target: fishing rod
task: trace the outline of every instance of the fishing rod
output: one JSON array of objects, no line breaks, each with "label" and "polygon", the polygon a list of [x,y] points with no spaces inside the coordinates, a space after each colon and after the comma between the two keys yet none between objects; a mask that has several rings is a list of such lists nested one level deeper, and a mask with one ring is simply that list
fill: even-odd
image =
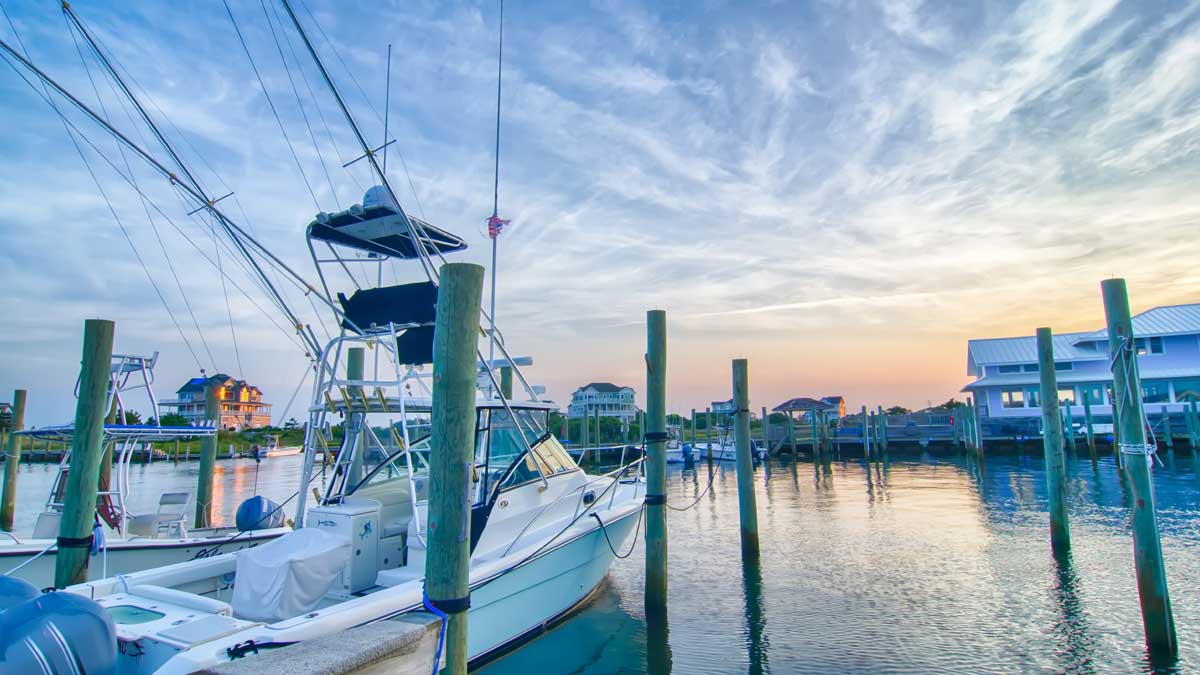
[{"label": "fishing rod", "polygon": [[[309,294],[314,295],[341,319],[352,323],[351,319],[327,296],[319,292],[303,277],[216,206],[219,200],[210,199],[198,184],[193,185],[194,178],[188,171],[186,181],[122,132],[38,67],[6,41],[0,38],[0,50],[60,95],[86,116],[101,127],[198,204],[198,210],[206,210],[219,221],[270,290],[274,299],[302,339],[311,356],[320,354],[321,347],[311,327],[302,323],[285,302],[249,249],[256,250]],[[131,101],[146,115],[138,100],[130,94]],[[169,151],[174,157],[179,158],[173,151]]]}]

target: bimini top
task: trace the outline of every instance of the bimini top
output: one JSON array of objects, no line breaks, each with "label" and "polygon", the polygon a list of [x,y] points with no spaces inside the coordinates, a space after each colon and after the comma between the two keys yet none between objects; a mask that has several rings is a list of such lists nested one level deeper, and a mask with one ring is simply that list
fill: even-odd
[{"label": "bimini top", "polygon": [[[365,193],[362,205],[356,204],[345,210],[331,214],[322,212],[307,226],[311,238],[389,257],[411,259],[418,258],[418,251],[408,227],[400,214],[400,210],[390,198],[383,186],[373,186]],[[463,239],[408,214],[409,220],[417,231],[418,237],[428,254],[445,253],[461,250],[468,247]]]}]

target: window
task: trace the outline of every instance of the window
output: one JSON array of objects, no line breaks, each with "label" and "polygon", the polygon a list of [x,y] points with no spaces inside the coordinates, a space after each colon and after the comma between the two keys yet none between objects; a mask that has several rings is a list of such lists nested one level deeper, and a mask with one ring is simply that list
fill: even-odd
[{"label": "window", "polygon": [[1037,364],[1023,364],[1022,369],[1025,372],[1038,372],[1039,368]]},{"label": "window", "polygon": [[1177,402],[1194,401],[1200,401],[1200,378],[1192,378],[1188,379],[1174,380],[1175,399]]},{"label": "window", "polygon": [[997,367],[1000,374],[1006,374],[1017,373],[1021,372],[1021,367],[1018,365],[1002,365]]},{"label": "window", "polygon": [[1028,407],[1038,407],[1041,405],[1039,388],[1026,388],[1025,395]]},{"label": "window", "polygon": [[1135,344],[1138,355],[1144,355],[1148,353],[1153,354],[1161,354],[1165,353],[1165,346],[1162,337],[1152,337],[1148,338],[1135,338]]},{"label": "window", "polygon": [[1002,390],[1001,395],[1003,408],[1020,408],[1024,407],[1024,391],[1017,389],[1010,390]]},{"label": "window", "polygon": [[1142,389],[1143,401],[1147,403],[1165,403],[1169,401],[1168,381],[1142,381]]},{"label": "window", "polygon": [[1066,371],[1073,370],[1073,362],[1055,362],[1054,366],[1056,371]]},{"label": "window", "polygon": [[1061,404],[1076,405],[1075,396],[1075,390],[1071,387],[1066,388],[1060,388],[1058,391],[1058,398]]},{"label": "window", "polygon": [[1088,405],[1103,405],[1105,400],[1104,397],[1105,385],[1098,383],[1078,384],[1079,398],[1081,406],[1086,395]]}]

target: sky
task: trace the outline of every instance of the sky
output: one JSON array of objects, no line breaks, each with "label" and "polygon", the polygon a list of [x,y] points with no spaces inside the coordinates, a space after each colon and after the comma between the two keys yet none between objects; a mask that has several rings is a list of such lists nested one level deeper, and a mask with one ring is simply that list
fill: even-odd
[{"label": "sky", "polygon": [[[1134,310],[1197,301],[1200,204],[1200,2],[1038,0],[984,3],[842,0],[767,3],[598,1],[549,3],[509,0],[505,6],[498,211],[512,222],[499,239],[497,315],[511,351],[535,359],[527,374],[561,404],[590,380],[632,385],[644,402],[645,310],[664,309],[668,318],[668,406],[682,412],[730,397],[730,359],[748,357],[752,409],[795,396],[845,395],[849,405],[924,407],[962,394],[967,339],[1101,328],[1100,280],[1126,277]],[[0,67],[0,275],[0,389],[28,388],[29,425],[70,420],[84,318],[114,319],[118,353],[159,353],[157,394],[164,399],[202,367],[244,378],[262,388],[278,416],[297,417],[310,394],[305,357],[281,316],[191,204],[90,122],[54,99],[77,133],[8,64]],[[371,179],[356,142],[278,4],[229,0],[254,65],[220,2],[120,3],[80,0],[71,4],[205,186],[237,221],[309,281],[317,283],[302,233],[315,214],[359,202]],[[388,43],[392,43],[388,175],[406,210],[465,238],[471,248],[451,259],[491,265],[485,219],[492,210],[499,2],[304,2],[296,10],[368,139],[382,144]],[[1,36],[154,155],[164,158],[50,0],[2,0]],[[323,340],[333,318],[293,288],[287,297]],[[418,280],[417,265],[387,268],[384,282]],[[333,275],[334,290],[353,291],[349,278]]]}]

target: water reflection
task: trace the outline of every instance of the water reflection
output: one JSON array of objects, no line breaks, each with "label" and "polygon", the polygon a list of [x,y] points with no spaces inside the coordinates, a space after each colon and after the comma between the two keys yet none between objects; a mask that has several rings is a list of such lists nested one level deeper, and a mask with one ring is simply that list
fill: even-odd
[{"label": "water reflection", "polygon": [[760,559],[755,555],[744,558],[742,565],[746,623],[745,631],[748,649],[750,675],[764,675],[770,672],[768,657],[769,645],[764,633],[766,621],[763,605],[763,584]]},{"label": "water reflection", "polygon": [[1070,551],[1053,554],[1056,584],[1053,590],[1056,604],[1058,608],[1059,620],[1053,629],[1058,637],[1059,645],[1057,650],[1063,657],[1062,672],[1084,675],[1094,674],[1094,641],[1084,613],[1078,587],[1078,580]]}]

